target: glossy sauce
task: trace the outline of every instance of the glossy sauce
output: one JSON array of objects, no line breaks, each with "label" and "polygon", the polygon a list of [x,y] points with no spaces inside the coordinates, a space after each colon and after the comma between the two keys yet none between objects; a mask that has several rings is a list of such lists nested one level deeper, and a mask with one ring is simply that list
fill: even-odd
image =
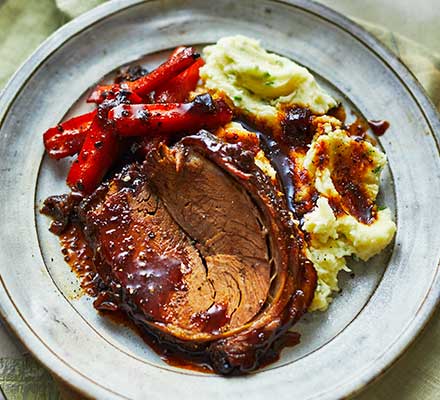
[{"label": "glossy sauce", "polygon": [[128,282],[125,286],[129,293],[136,297],[141,306],[142,310],[148,315],[152,316],[159,321],[165,321],[169,318],[169,313],[168,309],[174,307],[170,299],[175,291],[180,290],[185,290],[185,284],[183,281],[183,275],[181,271],[181,260],[169,256],[165,257],[152,253],[148,260],[132,260],[133,266],[127,274],[127,278],[123,278]]},{"label": "glossy sauce", "polygon": [[[353,181],[343,174],[334,177],[334,182],[336,189],[341,196],[343,203],[349,211],[351,215],[355,216],[361,223],[369,224],[373,222],[374,218],[374,205],[362,189],[359,184]],[[332,176],[335,176],[333,173]]]},{"label": "glossy sauce", "polygon": [[263,368],[274,363],[279,360],[281,355],[281,351],[285,348],[290,347],[294,347],[300,343],[300,334],[296,332],[288,331],[287,332],[274,341],[274,342],[270,348],[267,352],[264,358],[260,363],[259,367]]},{"label": "glossy sauce", "polygon": [[345,123],[346,119],[346,114],[345,107],[341,104],[337,105],[339,106],[332,108],[333,109],[329,110],[328,115],[335,117],[343,123]]},{"label": "glossy sauce", "polygon": [[222,303],[214,303],[209,309],[201,313],[197,313],[191,318],[191,322],[195,325],[200,327],[202,332],[215,333],[220,332],[221,328],[227,325],[230,321],[230,317],[227,313],[228,306]]},{"label": "glossy sauce", "polygon": [[294,166],[292,161],[278,143],[272,138],[260,132],[256,132],[259,138],[264,152],[267,157],[272,163],[280,178],[284,193],[286,197],[286,201],[290,211],[296,213],[294,202],[295,197],[294,172]]},{"label": "glossy sauce", "polygon": [[[377,136],[382,136],[387,130],[390,126],[389,122],[385,120],[369,120],[367,121],[360,116],[356,115],[356,120],[344,128],[349,132],[350,136],[357,136],[365,138],[368,130],[370,129]],[[375,145],[375,140],[369,140],[372,141]]]},{"label": "glossy sauce", "polygon": [[93,252],[88,245],[80,228],[75,224],[70,223],[60,237],[60,241],[62,249],[61,251],[64,256],[64,260],[68,263],[72,271],[76,274],[79,279],[81,288],[83,289],[85,293],[91,296],[97,296],[99,292],[98,285],[100,280],[96,272],[95,266],[93,262]]},{"label": "glossy sauce", "polygon": [[367,132],[369,127],[367,122],[362,118],[357,115],[355,121],[345,127],[350,136],[360,137],[361,139],[365,138]]},{"label": "glossy sauce", "polygon": [[283,149],[279,143],[273,138],[249,125],[247,122],[240,120],[239,122],[245,129],[255,133],[260,141],[261,148],[273,166],[277,173],[277,175],[280,179],[283,190],[286,197],[286,202],[290,211],[296,214],[295,203],[294,205],[295,192],[294,166],[292,161],[288,156],[288,149]]},{"label": "glossy sauce", "polygon": [[[70,222],[65,231],[60,236],[61,250],[65,260],[79,279],[82,290],[88,295],[94,297],[101,295],[105,302],[106,292],[101,291],[104,287],[100,278],[96,272],[96,268],[93,259],[93,251],[88,244],[80,227]],[[126,313],[114,307],[107,307],[107,311],[102,305],[99,311],[101,315],[111,319],[114,323],[122,325],[131,329],[138,333],[147,345],[151,347],[161,358],[163,361],[172,366],[205,373],[213,373],[212,369],[209,365],[205,353],[200,353],[196,355],[181,348],[173,347],[166,343],[160,341],[158,337],[144,327],[139,326],[132,321]],[[215,330],[222,326],[222,321],[230,318],[225,315],[224,307],[220,305],[213,305],[200,320],[205,322],[206,331]],[[157,270],[152,272],[157,275]]]},{"label": "glossy sauce", "polygon": [[[334,161],[331,176],[334,185],[337,191],[340,195],[340,200],[336,199],[332,199],[331,203],[332,207],[336,214],[340,213],[344,210],[355,217],[361,222],[368,224],[372,223],[374,219],[374,203],[365,191],[362,184],[365,172],[369,167],[371,161],[362,141],[358,142],[354,141],[351,147],[351,151],[348,153],[341,152]],[[327,156],[328,152],[326,144],[322,143],[321,147],[317,148],[316,157],[319,163],[319,168],[324,168],[329,161]]]},{"label": "glossy sauce", "polygon": [[376,136],[382,136],[390,126],[389,122],[385,120],[368,120],[368,123],[373,132]]},{"label": "glossy sauce", "polygon": [[159,336],[154,334],[153,332],[133,322],[124,311],[119,311],[111,312],[105,311],[100,313],[103,317],[108,318],[114,323],[128,328],[137,333],[148,346],[165,362],[171,366],[204,373],[213,373],[212,369],[209,365],[205,351],[194,354],[194,353],[186,351],[176,345],[172,345],[166,342],[160,340]]},{"label": "glossy sauce", "polygon": [[300,107],[294,107],[292,108],[288,108],[284,110],[283,117],[280,122],[282,133],[279,142],[285,145],[289,149],[293,148],[298,151],[299,150],[307,151],[308,148],[313,138],[314,133],[311,125],[312,119],[312,115],[309,109]]},{"label": "glossy sauce", "polygon": [[[329,200],[331,207],[336,215],[341,215],[347,212],[354,216],[362,223],[369,224],[373,222],[375,217],[375,212],[374,203],[369,198],[363,187],[362,183],[365,172],[369,165],[370,161],[368,154],[362,144],[364,139],[375,144],[374,139],[366,135],[370,127],[376,135],[381,134],[387,129],[389,125],[387,121],[365,121],[361,116],[356,116],[355,121],[343,128],[355,139],[350,154],[346,155],[342,155],[335,161],[331,176],[336,189],[341,196],[340,200],[331,198]],[[318,149],[317,156],[318,165],[322,168],[328,163],[327,155],[327,149],[323,147],[322,149]],[[333,115],[339,119],[345,119],[345,112],[341,106],[333,111]]]}]

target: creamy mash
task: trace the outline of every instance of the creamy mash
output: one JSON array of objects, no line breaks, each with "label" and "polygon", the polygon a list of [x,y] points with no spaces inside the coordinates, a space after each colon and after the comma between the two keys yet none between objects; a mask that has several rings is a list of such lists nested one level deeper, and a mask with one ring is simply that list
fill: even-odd
[{"label": "creamy mash", "polygon": [[[345,257],[354,256],[365,261],[381,251],[391,242],[396,230],[390,210],[386,208],[378,210],[375,202],[379,189],[380,173],[386,165],[386,156],[366,140],[350,136],[338,119],[323,114],[336,105],[336,101],[317,84],[314,78],[306,69],[283,57],[266,52],[257,41],[241,36],[222,38],[215,44],[204,49],[205,66],[201,70],[204,88],[224,93],[240,111],[258,120],[262,120],[269,126],[279,124],[279,113],[282,106],[295,105],[309,108],[315,116],[313,122],[315,134],[307,151],[294,152],[296,168],[309,180],[297,189],[297,202],[313,193],[317,194],[314,206],[304,216],[300,226],[310,239],[306,250],[307,256],[313,263],[318,275],[318,285],[310,310],[325,310],[331,301],[332,292],[338,291],[338,273],[342,270],[349,271]],[[349,170],[350,183],[362,194],[370,214],[360,217],[342,189],[339,178],[342,172]],[[275,180],[276,172],[261,150],[255,160],[256,165],[267,175]],[[245,130],[238,123],[232,123],[224,130]]]},{"label": "creamy mash", "polygon": [[200,69],[200,75],[208,89],[221,90],[229,97],[236,107],[261,118],[276,118],[279,107],[284,104],[295,104],[307,107],[316,114],[324,114],[332,107],[336,106],[336,101],[319,86],[310,72],[289,59],[265,51],[260,45],[258,41],[242,36],[233,36],[220,39],[215,45],[205,47],[203,55],[206,65]]},{"label": "creamy mash", "polygon": [[[345,257],[354,255],[364,261],[379,253],[390,243],[396,230],[396,226],[392,219],[390,210],[386,208],[378,211],[372,223],[368,224],[361,222],[347,211],[341,215],[336,215],[330,206],[329,199],[340,204],[343,200],[333,184],[332,174],[337,167],[335,163],[343,157],[354,157],[356,153],[361,152],[364,156],[364,160],[358,160],[351,172],[373,204],[379,191],[380,173],[386,164],[386,156],[366,140],[358,141],[341,128],[341,122],[334,118],[323,116],[316,119],[317,130],[310,147],[303,161],[303,168],[308,171],[319,196],[314,209],[304,216],[303,230],[310,233],[311,240],[308,250],[308,257],[313,263],[318,273],[318,286],[310,310],[324,310],[328,307],[332,291],[338,290],[337,275],[340,270],[348,270]],[[324,165],[320,160],[323,156],[328,161]]]}]

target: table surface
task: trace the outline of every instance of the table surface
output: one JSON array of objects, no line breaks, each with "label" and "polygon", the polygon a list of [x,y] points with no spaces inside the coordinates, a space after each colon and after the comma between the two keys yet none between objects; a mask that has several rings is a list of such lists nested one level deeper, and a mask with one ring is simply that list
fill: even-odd
[{"label": "table surface", "polygon": [[[440,0],[420,0],[416,2],[411,0],[319,0],[317,1],[344,14],[370,22],[406,36],[411,39],[422,44],[427,48],[438,54],[440,53]],[[410,363],[412,357],[415,361],[418,352],[426,352],[426,369],[430,368],[434,363],[438,362],[436,354],[440,354],[440,340],[436,340],[439,344],[436,349],[432,348],[426,348],[428,342],[432,344],[433,340],[429,340],[429,336],[435,334],[435,330],[429,328],[435,322],[432,321],[420,338],[403,360],[396,365],[388,375],[387,381],[392,382],[399,376],[407,373],[408,368],[401,364]],[[0,358],[18,358],[27,353],[26,349],[11,335],[7,332],[0,320]],[[420,399],[420,395],[414,396],[407,392],[412,389],[407,385],[399,389],[394,388],[390,398]],[[380,391],[387,391],[387,387],[392,385],[383,384],[384,380],[374,385],[360,396],[364,400],[378,398],[373,391],[379,385],[383,386]],[[440,312],[437,312],[433,319],[437,320]],[[440,373],[436,380],[440,381]]]},{"label": "table surface", "polygon": [[314,0],[336,10],[343,14],[364,20],[381,26],[391,31],[399,33],[421,44],[439,54],[440,52],[440,0],[328,0]]}]

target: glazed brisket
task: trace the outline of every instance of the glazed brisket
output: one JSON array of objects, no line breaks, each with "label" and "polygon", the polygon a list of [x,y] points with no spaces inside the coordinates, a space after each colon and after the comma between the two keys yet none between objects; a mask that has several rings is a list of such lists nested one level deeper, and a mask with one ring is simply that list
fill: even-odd
[{"label": "glazed brisket", "polygon": [[237,374],[254,370],[265,361],[289,329],[306,310],[312,299],[316,283],[315,271],[304,255],[303,238],[288,209],[281,188],[257,167],[254,160],[258,148],[247,148],[241,143],[227,143],[202,130],[198,135],[187,136],[171,147],[161,142],[149,147],[144,163],[130,163],[79,204],[77,214],[89,243],[94,250],[97,271],[103,283],[101,292],[95,302],[95,307],[101,310],[123,310],[139,326],[158,337],[162,343],[190,352],[202,354],[215,371],[222,374]]}]

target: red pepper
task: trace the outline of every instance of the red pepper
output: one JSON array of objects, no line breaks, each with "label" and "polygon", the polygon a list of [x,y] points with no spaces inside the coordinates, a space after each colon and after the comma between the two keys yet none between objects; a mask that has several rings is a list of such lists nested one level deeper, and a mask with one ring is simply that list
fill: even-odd
[{"label": "red pepper", "polygon": [[82,148],[77,158],[72,165],[67,178],[68,185],[72,188],[87,194],[91,193],[100,183],[107,172],[117,157],[119,150],[119,142],[113,127],[109,124],[105,123],[96,115],[88,131]]},{"label": "red pepper", "polygon": [[124,82],[120,84],[115,84],[102,86],[98,86],[90,95],[87,100],[88,103],[94,103],[101,104],[105,100],[111,100],[118,99],[118,97],[128,101],[128,102],[133,104],[142,103],[142,98],[127,87],[128,82]]},{"label": "red pepper", "polygon": [[204,64],[204,62],[200,57],[196,62],[164,85],[156,90],[154,98],[156,103],[177,103],[184,102],[187,98],[189,93],[196,88],[199,78],[199,70]]},{"label": "red pepper", "polygon": [[169,59],[149,74],[137,80],[130,83],[130,87],[133,88],[134,92],[141,96],[146,96],[153,90],[161,86],[178,74],[186,69],[193,64],[200,56],[193,47],[188,47],[174,53]]},{"label": "red pepper", "polygon": [[112,85],[98,86],[89,97],[87,101],[90,102],[100,103],[105,100],[108,93],[115,92],[121,89],[124,89],[134,93],[142,97],[147,97],[152,91],[161,86],[193,64],[200,56],[191,46],[180,50],[177,48],[170,58],[150,73],[134,81],[130,82],[131,81],[124,82],[119,85],[116,84]]},{"label": "red pepper", "polygon": [[229,122],[232,118],[232,113],[230,109],[223,100],[218,100],[214,101],[209,94],[204,94],[196,97],[193,102],[187,103],[144,104],[130,105],[120,105],[110,110],[108,116],[109,120],[113,121],[119,135],[124,136],[164,135],[168,134],[177,133],[187,134],[194,133],[202,129],[214,129]]},{"label": "red pepper", "polygon": [[171,54],[168,59],[170,59],[175,56],[180,52],[184,50],[187,47],[183,46],[178,46],[180,47],[175,48],[173,52]]},{"label": "red pepper", "polygon": [[96,110],[70,119],[54,127],[47,130],[43,135],[43,139],[46,151],[51,158],[59,159],[76,154],[80,151],[86,136],[86,132],[89,128],[96,114]]}]

